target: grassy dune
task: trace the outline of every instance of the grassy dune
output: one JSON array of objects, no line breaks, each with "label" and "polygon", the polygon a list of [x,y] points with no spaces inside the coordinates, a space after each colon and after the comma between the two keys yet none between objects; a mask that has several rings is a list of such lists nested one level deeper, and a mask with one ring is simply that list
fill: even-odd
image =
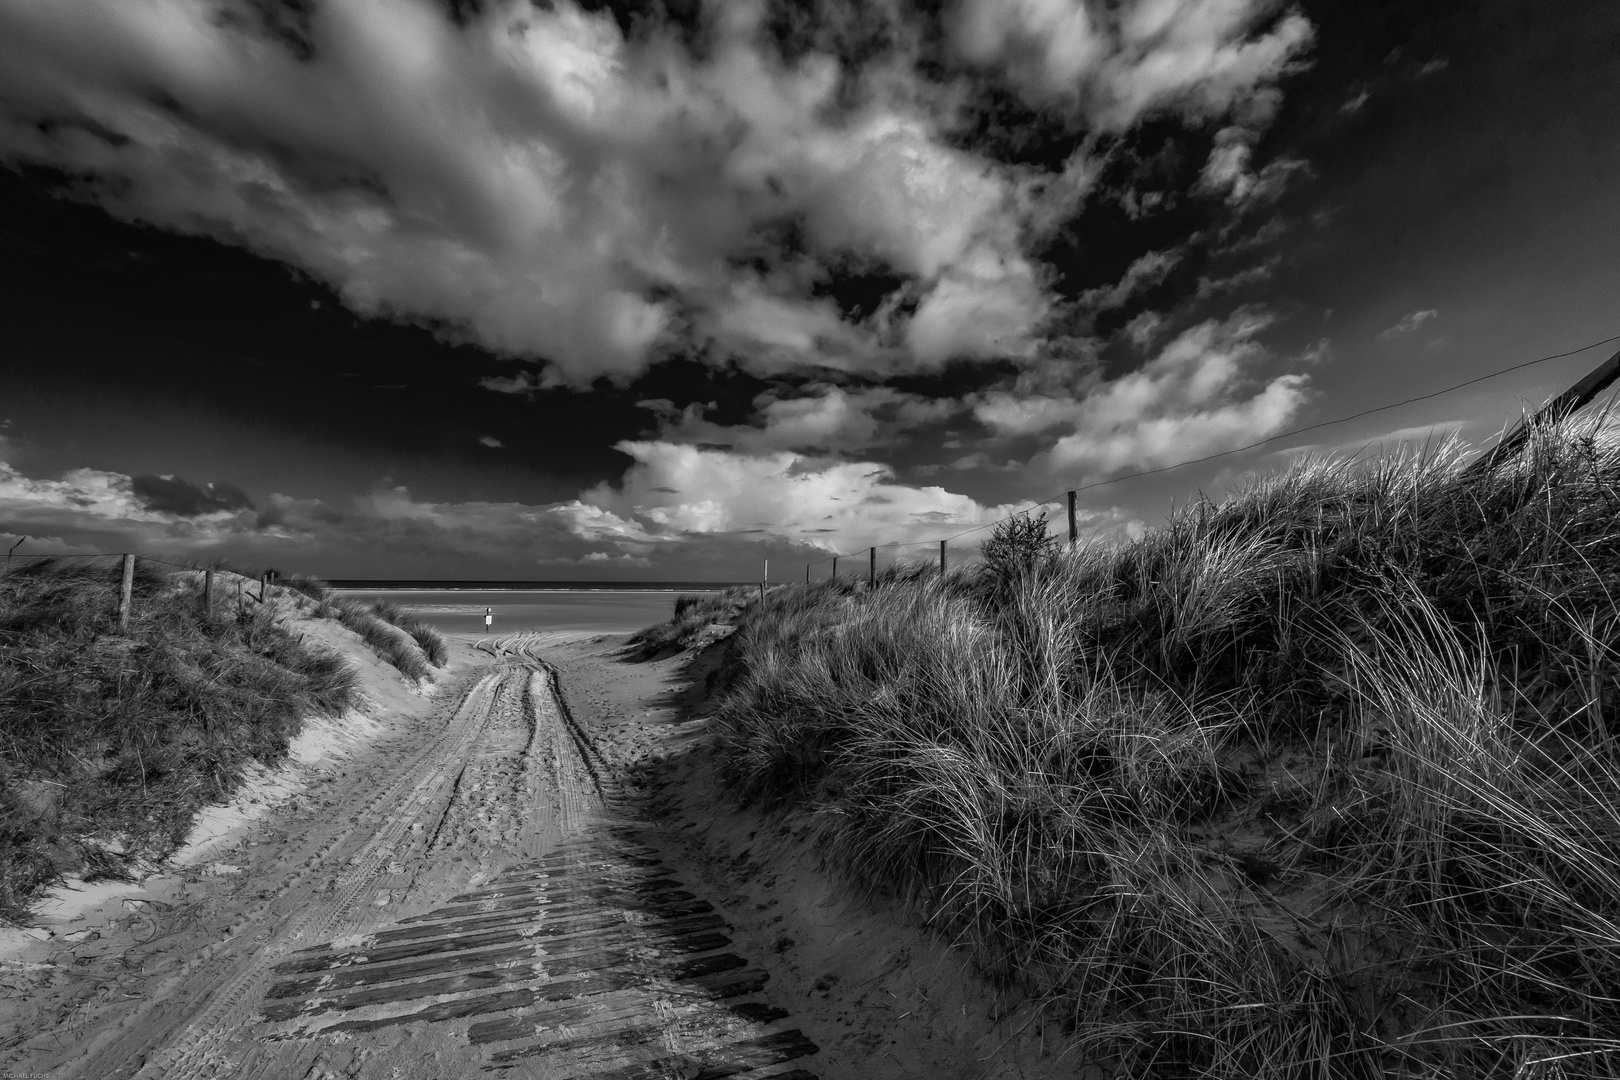
[{"label": "grassy dune", "polygon": [[198,808],[230,791],[250,758],[267,764],[279,760],[307,714],[342,712],[354,703],[354,674],[341,659],[306,646],[277,623],[270,609],[253,601],[217,601],[212,614],[203,612],[200,575],[161,573],[149,563],[137,563],[130,624],[122,633],[115,624],[120,573],[116,566],[40,561],[0,575],[0,910],[17,913],[37,890],[67,872],[91,878],[124,876],[131,859],[164,855],[183,839]]},{"label": "grassy dune", "polygon": [[824,851],[859,887],[903,898],[974,954],[984,970],[1044,998],[1073,1059],[1139,1077],[1620,1077],[1620,507],[1620,441],[1612,424],[1590,423],[1537,432],[1523,458],[1480,477],[1465,473],[1455,445],[1364,464],[1309,460],[1215,503],[1200,500],[1142,539],[945,574],[922,569],[775,591],[740,608],[728,688],[716,718],[725,773],[742,801],[814,811]]}]

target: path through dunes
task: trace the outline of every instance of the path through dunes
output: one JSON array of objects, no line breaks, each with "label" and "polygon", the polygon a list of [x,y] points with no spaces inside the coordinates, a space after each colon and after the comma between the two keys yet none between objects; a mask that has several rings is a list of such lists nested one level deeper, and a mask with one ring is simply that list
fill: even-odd
[{"label": "path through dunes", "polygon": [[254,883],[266,896],[245,932],[189,964],[185,977],[162,984],[135,1016],[48,1063],[75,1078],[147,1077],[451,1077],[481,1073],[543,1077],[806,1077],[817,1047],[769,997],[768,975],[732,939],[725,913],[650,845],[590,732],[576,722],[543,655],[551,635],[532,634],[478,643],[484,654],[424,733],[392,754],[379,754],[291,839],[284,877]]}]

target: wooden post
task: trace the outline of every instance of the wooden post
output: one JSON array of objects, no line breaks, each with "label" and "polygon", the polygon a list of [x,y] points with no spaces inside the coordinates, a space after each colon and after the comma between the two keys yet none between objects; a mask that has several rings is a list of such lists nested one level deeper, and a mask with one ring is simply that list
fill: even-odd
[{"label": "wooden post", "polygon": [[1069,545],[1074,546],[1077,541],[1077,530],[1076,503],[1077,493],[1074,489],[1067,492],[1067,502]]},{"label": "wooden post", "polygon": [[946,554],[947,540],[939,540],[939,563],[940,571],[943,576],[946,572],[947,567],[946,560]]},{"label": "wooden post", "polygon": [[122,579],[118,615],[118,625],[121,633],[127,630],[132,604],[132,589],[135,564],[135,555],[126,553],[123,557]]},{"label": "wooden post", "polygon": [[204,615],[211,617],[213,600],[214,572],[212,568],[205,570],[204,585]]},{"label": "wooden post", "polygon": [[259,600],[262,605],[267,597],[267,593],[269,578],[268,572],[261,573],[261,588]]},{"label": "wooden post", "polygon": [[810,585],[811,569],[810,564],[806,564],[805,573],[805,583]]},{"label": "wooden post", "polygon": [[875,545],[870,548],[869,559],[869,584],[875,585],[876,561],[876,548]]},{"label": "wooden post", "polygon": [[831,578],[836,579],[838,571],[837,570],[838,556],[835,555],[832,559],[832,569]]}]

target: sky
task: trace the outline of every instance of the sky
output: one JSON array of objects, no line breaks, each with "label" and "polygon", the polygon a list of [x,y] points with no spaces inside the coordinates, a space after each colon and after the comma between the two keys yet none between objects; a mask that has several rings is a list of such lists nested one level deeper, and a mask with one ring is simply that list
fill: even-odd
[{"label": "sky", "polygon": [[[1081,532],[1117,539],[1138,535],[1201,491],[1214,497],[1308,453],[1353,454],[1453,435],[1474,447],[1608,357],[1620,325],[1620,5],[1559,2],[1172,0],[626,0],[0,0],[0,544],[31,555],[129,551],[347,578],[710,580],[802,580],[805,564],[879,543],[881,561],[936,557],[940,537],[967,559],[990,521],[1077,487]],[[1584,350],[1433,398],[1152,476],[1131,478],[1570,350]]]}]

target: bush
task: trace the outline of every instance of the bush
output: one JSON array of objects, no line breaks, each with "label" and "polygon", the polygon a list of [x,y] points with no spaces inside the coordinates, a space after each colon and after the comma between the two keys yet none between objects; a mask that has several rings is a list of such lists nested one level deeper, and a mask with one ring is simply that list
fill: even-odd
[{"label": "bush", "polygon": [[163,856],[183,839],[199,806],[228,794],[251,758],[270,765],[282,757],[306,714],[343,712],[355,701],[355,673],[338,657],[307,647],[276,624],[268,610],[255,606],[217,605],[211,614],[202,610],[200,575],[162,573],[138,560],[128,631],[118,632],[116,618],[121,572],[116,565],[45,560],[0,573],[0,909],[17,914],[36,891],[65,873],[118,876],[126,859],[93,842],[95,837],[122,837],[129,855]]},{"label": "bush", "polygon": [[1136,542],[1038,553],[1009,572],[894,575],[879,590],[818,583],[740,610],[733,678],[714,720],[726,781],[743,801],[813,810],[825,852],[858,886],[907,898],[940,931],[970,945],[984,970],[1039,995],[1072,1034],[1076,1056],[1141,1077],[1614,1076],[1620,1073],[1620,947],[1620,742],[1612,733],[1620,696],[1620,440],[1611,426],[1538,428],[1524,456],[1482,475],[1465,472],[1457,444],[1360,465],[1316,459],[1258,480],[1222,503],[1197,502]]},{"label": "bush", "polygon": [[995,577],[1005,579],[1015,578],[1040,566],[1057,552],[1059,540],[1048,534],[1048,516],[1044,513],[1034,517],[1026,513],[1018,515],[996,525],[990,538],[981,545],[981,553],[986,570]]}]

